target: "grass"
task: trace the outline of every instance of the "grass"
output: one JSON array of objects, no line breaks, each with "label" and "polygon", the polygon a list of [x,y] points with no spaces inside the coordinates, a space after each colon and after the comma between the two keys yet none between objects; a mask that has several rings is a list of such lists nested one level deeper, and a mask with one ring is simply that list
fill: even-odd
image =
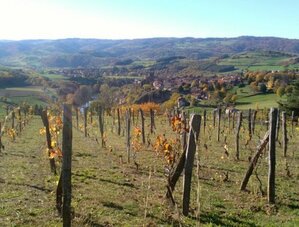
[{"label": "grass", "polygon": [[[229,92],[233,93],[237,94],[236,108],[242,110],[248,110],[249,108],[254,109],[259,108],[257,109],[262,109],[266,108],[267,109],[273,107],[278,107],[278,101],[285,99],[283,98],[285,97],[280,97],[275,94],[271,93],[264,93],[266,94],[257,93],[253,92],[249,85],[241,88],[240,88],[236,86]],[[190,111],[191,112],[200,112],[204,108],[200,107],[191,107],[186,109]],[[202,104],[210,105],[208,104],[212,103],[208,100],[202,102]],[[215,109],[211,107],[206,109],[210,110]]]},{"label": "grass", "polygon": [[236,107],[239,109],[243,109],[241,110],[252,108],[250,109],[255,109],[257,108],[262,109],[266,108],[267,109],[273,107],[278,107],[278,101],[280,101],[284,97],[280,97],[273,93],[264,93],[266,94],[257,93],[253,92],[251,88],[247,84],[247,86],[240,88],[236,86],[231,90],[232,93],[236,93],[238,98],[237,97]]},{"label": "grass", "polygon": [[34,106],[34,105],[45,106],[50,96],[55,94],[53,90],[48,88],[46,93],[43,88],[39,86],[28,86],[26,87],[14,87],[10,88],[0,89],[0,97],[6,97],[6,102],[2,101],[0,101],[0,119],[2,119],[6,114],[6,106],[9,105],[20,105],[25,102],[29,105]]},{"label": "grass", "polygon": [[[196,226],[195,212],[197,208],[196,201],[196,189],[197,179],[194,172],[190,205],[190,216],[184,218],[181,214],[182,178],[177,184],[174,197],[178,204],[179,216],[177,211],[169,208],[164,198],[166,190],[165,165],[164,158],[155,154],[150,146],[144,146],[141,151],[137,153],[136,160],[141,168],[137,171],[134,163],[126,163],[126,152],[125,137],[116,135],[116,128],[112,124],[112,118],[105,115],[105,129],[107,137],[107,149],[101,148],[99,144],[95,141],[94,136],[98,136],[98,126],[88,127],[90,137],[84,138],[83,133],[76,129],[73,130],[73,156],[72,179],[73,191],[72,204],[74,216],[73,221],[73,226],[179,226]],[[216,141],[216,131],[211,124],[211,113],[209,112],[208,124],[205,133],[201,130],[200,141],[198,150],[200,159],[199,181],[200,185],[200,221],[202,226],[296,226],[299,222],[299,206],[297,185],[299,177],[298,154],[296,150],[299,133],[290,131],[287,161],[291,172],[291,177],[287,177],[285,169],[285,160],[282,156],[282,147],[277,144],[277,159],[276,194],[277,202],[276,206],[267,206],[266,197],[261,194],[259,184],[254,174],[250,179],[247,192],[239,192],[240,183],[248,165],[248,157],[253,155],[260,138],[267,130],[265,126],[257,124],[255,133],[249,144],[245,145],[247,137],[247,124],[245,118],[242,126],[240,142],[241,150],[241,161],[236,161],[234,157],[234,135],[227,122],[221,133],[220,143]],[[52,175],[49,171],[48,161],[45,151],[45,136],[39,136],[39,129],[43,126],[39,117],[35,117],[14,143],[4,136],[5,151],[1,153],[0,178],[0,220],[1,226],[61,226],[61,221],[55,210],[55,189],[58,178]],[[179,137],[170,128],[164,116],[156,117],[157,133],[149,136],[153,144],[157,134],[163,134],[169,139]],[[265,153],[258,163],[257,172],[263,183],[262,189],[266,191],[268,165]],[[224,154],[224,138],[227,138],[229,157]],[[148,215],[144,218],[145,200],[148,194],[149,204],[147,210]],[[149,117],[146,116],[146,135],[149,131]],[[148,192],[149,173],[151,169],[151,186]],[[262,112],[256,116],[259,123]],[[228,179],[224,180],[224,174],[228,174]],[[281,134],[278,139],[281,143]]]},{"label": "grass", "polygon": [[277,101],[281,100],[280,99],[276,94],[257,94],[257,95],[246,97],[244,97],[237,99],[236,106],[239,109],[247,109],[251,108],[254,109],[258,108],[261,109],[274,107],[278,107],[278,105]]},{"label": "grass", "polygon": [[63,80],[68,79],[66,77],[60,74],[54,74],[44,73],[39,75],[42,75],[40,76],[46,77],[52,80]]},{"label": "grass", "polygon": [[237,68],[242,69],[246,69],[252,71],[264,71],[279,70],[281,71],[287,69],[287,68],[292,69],[298,69],[299,65],[297,64],[291,64],[287,66],[284,65],[284,62],[286,62],[291,59],[290,58],[289,56],[281,55],[274,55],[274,56],[268,53],[258,52],[245,52],[247,53],[240,54],[230,58],[222,59],[220,63],[218,64],[223,65],[233,65]]}]

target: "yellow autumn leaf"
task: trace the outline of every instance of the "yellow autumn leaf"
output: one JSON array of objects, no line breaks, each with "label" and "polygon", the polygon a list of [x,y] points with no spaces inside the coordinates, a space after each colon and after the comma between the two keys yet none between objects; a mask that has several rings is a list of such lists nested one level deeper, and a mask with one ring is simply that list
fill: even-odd
[{"label": "yellow autumn leaf", "polygon": [[51,147],[56,147],[57,143],[57,142],[53,140],[52,142],[51,140]]}]

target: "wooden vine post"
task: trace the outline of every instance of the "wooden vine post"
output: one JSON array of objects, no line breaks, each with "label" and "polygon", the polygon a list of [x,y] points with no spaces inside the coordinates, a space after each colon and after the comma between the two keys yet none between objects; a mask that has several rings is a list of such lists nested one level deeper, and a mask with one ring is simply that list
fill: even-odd
[{"label": "wooden vine post", "polygon": [[186,132],[187,124],[187,120],[186,113],[184,112],[182,112],[181,117],[182,125],[182,129],[183,129],[181,133],[180,134],[181,138],[181,142],[183,149],[183,151],[186,150],[187,146],[187,130]]},{"label": "wooden vine post", "polygon": [[76,126],[78,130],[79,127],[79,112],[78,108],[75,108],[76,118]]},{"label": "wooden vine post", "polygon": [[117,108],[117,114],[118,128],[117,133],[120,137],[121,133],[121,123],[120,114],[120,110],[121,109]]},{"label": "wooden vine post", "polygon": [[88,136],[87,129],[87,116],[88,108],[85,107],[84,110],[84,136],[87,137]]},{"label": "wooden vine post", "polygon": [[135,124],[135,113],[134,108],[131,108],[132,122],[134,126]]},{"label": "wooden vine post", "polygon": [[201,116],[192,114],[191,116],[190,123],[190,130],[188,138],[188,143],[186,153],[186,159],[184,169],[185,167],[183,182],[184,187],[183,196],[183,215],[187,216],[189,212],[189,208],[190,198],[191,187],[192,171],[194,163],[194,159],[196,151],[196,143],[198,139],[200,130],[201,118]]},{"label": "wooden vine post", "polygon": [[276,159],[276,149],[275,145],[276,141],[276,132],[277,114],[277,110],[276,108],[272,108],[270,109],[269,118],[269,164],[268,183],[268,203],[273,204],[275,204],[275,177]]},{"label": "wooden vine post", "polygon": [[2,149],[3,144],[2,146],[2,124],[0,121],[0,153]]},{"label": "wooden vine post", "polygon": [[70,227],[71,225],[71,198],[72,192],[71,179],[72,157],[72,108],[70,104],[64,104],[63,109],[63,118],[62,151],[63,155],[62,166],[62,178],[63,204],[62,208],[63,224],[64,227]]},{"label": "wooden vine post", "polygon": [[293,128],[294,130],[294,122],[295,116],[294,115],[294,111],[292,111],[291,116],[291,125],[292,135],[294,133]]},{"label": "wooden vine post", "polygon": [[216,121],[216,114],[217,108],[216,110],[214,109],[212,113],[213,115],[213,126],[215,129]]},{"label": "wooden vine post", "polygon": [[283,156],[286,157],[287,155],[287,130],[286,117],[286,113],[284,110],[282,113],[282,135],[283,139],[282,137],[283,152]]},{"label": "wooden vine post", "polygon": [[129,108],[126,112],[126,138],[127,154],[127,159],[128,163],[130,163],[131,149],[131,111]]},{"label": "wooden vine post", "polygon": [[232,114],[232,127],[234,130],[235,126],[235,117],[236,113],[235,110]]},{"label": "wooden vine post", "polygon": [[27,109],[23,109],[24,115],[24,122],[23,120],[24,124],[24,128],[25,127],[27,122],[26,123],[27,119]]},{"label": "wooden vine post", "polygon": [[[52,149],[53,149],[51,143],[51,136],[50,131],[48,118],[47,114],[47,110],[43,110],[41,114],[41,119],[42,117],[43,124],[46,130],[46,137],[47,145],[49,156]],[[57,174],[56,170],[56,166],[54,158],[51,158],[49,159],[50,163],[50,168],[52,172],[56,175]]]},{"label": "wooden vine post", "polygon": [[217,121],[218,119],[217,126],[217,140],[219,143],[220,139],[220,130],[221,116],[221,109],[220,106],[217,110]]},{"label": "wooden vine post", "polygon": [[145,144],[145,128],[144,123],[145,125],[144,120],[145,120],[143,111],[140,107],[139,112],[140,112],[141,126],[142,139],[142,143]]},{"label": "wooden vine post", "polygon": [[91,108],[90,111],[90,124],[93,124],[93,112]]},{"label": "wooden vine post", "polygon": [[206,125],[207,118],[207,114],[206,110],[204,110],[203,115],[203,131],[205,135]]},{"label": "wooden vine post", "polygon": [[98,116],[99,128],[101,136],[101,144],[102,148],[105,147],[106,147],[104,135],[104,114],[103,109],[100,105],[98,108]]},{"label": "wooden vine post", "polygon": [[229,109],[228,113],[228,117],[227,115],[228,121],[228,130],[230,130],[231,126],[231,112]]},{"label": "wooden vine post", "polygon": [[255,132],[255,127],[257,112],[257,110],[253,110],[252,112],[251,119],[251,129],[253,136]]},{"label": "wooden vine post", "polygon": [[12,119],[12,123],[11,128],[14,129],[15,127],[15,113],[13,109],[11,117]]},{"label": "wooden vine post", "polygon": [[[277,119],[276,128],[276,140],[277,142],[279,137],[280,123],[280,111],[278,108],[278,114],[276,115],[278,115]],[[283,115],[282,113],[281,115]]]},{"label": "wooden vine post", "polygon": [[19,123],[18,121],[19,127],[19,133],[23,132],[22,131],[22,119],[21,110],[22,109],[18,108],[18,117]]},{"label": "wooden vine post", "polygon": [[251,122],[252,118],[252,113],[251,108],[249,108],[248,113],[248,129],[249,137],[250,141],[252,137],[252,126]]},{"label": "wooden vine post", "polygon": [[150,109],[150,133],[153,134],[154,132],[155,127],[156,129],[155,122],[155,115],[153,109]]},{"label": "wooden vine post", "polygon": [[238,161],[240,157],[239,144],[240,131],[242,123],[242,110],[241,112],[240,110],[238,115],[236,129],[235,128],[236,132],[235,145],[236,152],[236,158]]}]

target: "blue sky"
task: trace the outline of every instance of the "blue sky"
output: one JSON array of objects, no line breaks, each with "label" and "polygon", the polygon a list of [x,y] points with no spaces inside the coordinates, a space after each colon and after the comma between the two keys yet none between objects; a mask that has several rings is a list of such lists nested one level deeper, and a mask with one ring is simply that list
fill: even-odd
[{"label": "blue sky", "polygon": [[254,0],[0,0],[0,39],[50,39],[79,37],[80,38],[103,38],[114,39],[160,37],[233,37],[245,35],[262,36],[275,36],[289,38],[299,38],[299,13],[295,11],[299,9],[299,0]]}]

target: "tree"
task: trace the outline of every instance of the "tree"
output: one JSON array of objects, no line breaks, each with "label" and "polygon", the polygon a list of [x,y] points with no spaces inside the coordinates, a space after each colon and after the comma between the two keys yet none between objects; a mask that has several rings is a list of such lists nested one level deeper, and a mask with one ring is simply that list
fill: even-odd
[{"label": "tree", "polygon": [[267,87],[264,83],[260,83],[259,86],[259,88],[260,92],[265,93],[267,92]]},{"label": "tree", "polygon": [[97,100],[98,104],[107,109],[108,109],[114,106],[117,101],[116,96],[117,89],[114,87],[109,87],[109,85],[105,84],[103,84],[102,86],[101,84],[99,98]]},{"label": "tree", "polygon": [[180,94],[178,93],[173,93],[168,101],[164,102],[163,104],[163,108],[166,109],[171,109],[176,106],[177,106],[177,102],[179,97],[180,97]]},{"label": "tree", "polygon": [[191,88],[194,88],[199,86],[199,84],[198,80],[193,80],[191,84]]},{"label": "tree", "polygon": [[285,87],[284,86],[280,86],[276,91],[276,94],[280,97],[284,95],[285,93]]},{"label": "tree", "polygon": [[292,91],[293,87],[291,85],[287,85],[285,89],[285,93],[288,94],[292,93]]},{"label": "tree", "polygon": [[293,84],[293,88],[291,93],[287,94],[287,98],[286,101],[281,101],[279,102],[280,108],[285,110],[289,113],[293,111],[297,117],[299,114],[299,98],[298,100],[299,94],[299,80],[296,80]]},{"label": "tree", "polygon": [[254,91],[257,92],[255,91],[259,91],[259,87],[258,87],[256,82],[251,82],[250,84],[250,88]]},{"label": "tree", "polygon": [[233,94],[229,93],[228,92],[223,100],[224,103],[230,103],[231,101],[231,97],[232,99]]},{"label": "tree", "polygon": [[231,102],[234,103],[236,102],[238,97],[237,96],[235,93],[231,98]]},{"label": "tree", "polygon": [[[80,85],[79,89],[77,89],[73,97],[72,96],[73,101],[72,101],[74,105],[79,106],[80,106],[87,102],[91,99],[92,91],[91,93],[91,88],[85,85],[81,86]],[[68,98],[70,98],[69,96]]]}]

